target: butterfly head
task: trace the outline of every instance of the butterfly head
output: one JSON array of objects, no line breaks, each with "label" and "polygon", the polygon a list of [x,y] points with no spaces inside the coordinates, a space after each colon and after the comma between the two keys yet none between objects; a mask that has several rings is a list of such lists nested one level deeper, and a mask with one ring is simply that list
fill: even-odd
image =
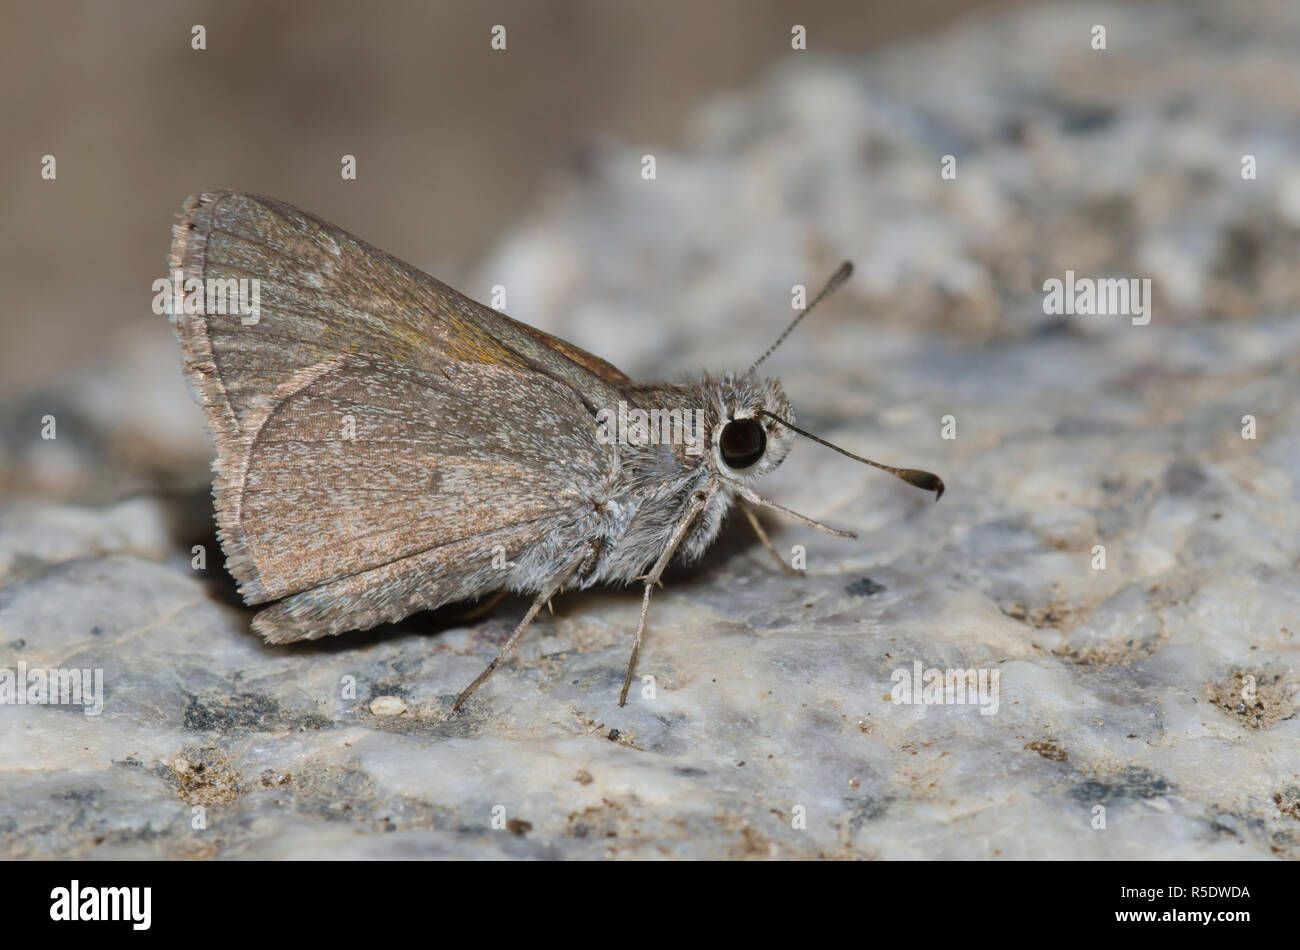
[{"label": "butterfly head", "polygon": [[793,422],[794,413],[778,379],[762,379],[751,373],[741,375],[731,375],[709,382],[711,409],[709,413],[711,456],[719,474],[731,478],[763,475],[773,470],[784,460],[792,445],[793,432],[773,420],[772,415]]},{"label": "butterfly head", "polygon": [[780,345],[790,333],[817,304],[850,278],[853,266],[846,260],[808,305],[796,316],[772,345],[742,375],[729,375],[714,384],[716,410],[712,420],[713,461],[718,475],[725,479],[764,474],[776,468],[788,453],[795,434],[801,435],[859,462],[888,472],[918,487],[934,492],[936,500],[944,493],[943,481],[937,476],[924,470],[896,468],[856,455],[796,426],[793,412],[778,380],[758,378],[755,371]]}]

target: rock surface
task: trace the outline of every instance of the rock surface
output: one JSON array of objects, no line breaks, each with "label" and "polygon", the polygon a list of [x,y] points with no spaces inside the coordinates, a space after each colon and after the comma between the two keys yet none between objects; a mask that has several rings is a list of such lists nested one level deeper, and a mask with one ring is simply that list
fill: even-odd
[{"label": "rock surface", "polygon": [[[639,378],[748,365],[788,320],[792,284],[817,284],[846,256],[859,273],[770,359],[806,427],[857,452],[941,473],[949,488],[942,502],[804,441],[760,490],[783,505],[860,533],[844,542],[791,522],[764,519],[780,549],[805,548],[807,575],[780,575],[739,518],[700,566],[676,570],[655,598],[640,673],[655,677],[655,694],[615,704],[640,604],[636,590],[566,595],[459,716],[450,701],[498,649],[525,605],[508,599],[486,619],[458,623],[449,611],[313,645],[270,648],[253,636],[211,535],[203,479],[208,450],[161,320],[113,372],[11,406],[0,439],[0,667],[102,669],[105,707],[0,705],[0,854],[9,857],[329,858],[387,857],[1300,858],[1300,483],[1300,99],[1300,24],[1274,4],[1088,5],[1024,8],[858,62],[790,61],[755,88],[703,106],[682,150],[608,146],[552,191],[463,290],[508,287],[510,313],[591,349]],[[1045,315],[1043,281],[1077,275],[1153,279],[1153,317]],[[974,671],[999,688],[982,704],[896,703],[899,673],[914,667]],[[1107,51],[1089,48],[1094,23],[1108,26]],[[39,438],[42,415],[58,419],[57,439]],[[656,153],[656,180],[640,177],[644,153]],[[1244,154],[1257,157],[1258,178],[1242,179]],[[957,178],[940,178],[942,156],[955,156]]]}]

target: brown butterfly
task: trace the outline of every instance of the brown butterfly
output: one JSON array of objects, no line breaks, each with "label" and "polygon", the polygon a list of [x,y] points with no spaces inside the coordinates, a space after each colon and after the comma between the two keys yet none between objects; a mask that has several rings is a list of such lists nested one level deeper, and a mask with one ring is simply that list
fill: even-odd
[{"label": "brown butterfly", "polygon": [[[513,648],[543,605],[563,589],[644,582],[640,621],[619,702],[623,706],[636,668],[651,592],[673,556],[697,559],[716,537],[727,509],[739,501],[773,508],[837,536],[854,538],[759,497],[750,484],[783,462],[796,432],[941,496],[944,483],[929,472],[888,467],[846,452],[799,429],[779,380],[759,378],[754,371],[812,307],[852,273],[847,262],[764,355],[746,372],[692,378],[676,384],[635,382],[605,361],[482,305],[327,222],[277,200],[236,192],[212,192],[188,198],[175,225],[169,263],[179,287],[166,307],[184,352],[185,370],[216,438],[214,493],[217,523],[229,570],[248,604],[269,604],[253,618],[253,628],[272,644],[318,638],[400,619],[413,612],[506,590],[533,595],[533,603],[499,654],[454,703],[457,710]],[[762,542],[787,571],[750,508],[741,505]]]}]

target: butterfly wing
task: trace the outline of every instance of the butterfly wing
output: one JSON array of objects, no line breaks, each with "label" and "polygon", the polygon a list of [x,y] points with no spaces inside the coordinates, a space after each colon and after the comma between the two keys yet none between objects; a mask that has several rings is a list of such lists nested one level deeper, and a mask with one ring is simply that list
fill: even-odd
[{"label": "butterfly wing", "polygon": [[[172,319],[184,351],[186,373],[216,437],[214,492],[219,533],[230,569],[248,603],[279,602],[257,614],[253,627],[276,643],[367,627],[504,585],[503,565],[564,523],[609,470],[610,448],[597,442],[591,408],[611,404],[628,377],[592,355],[493,311],[335,227],[275,200],[233,192],[201,194],[188,200],[174,230],[170,269],[185,282],[185,294]],[[207,283],[255,279],[259,282],[240,313],[223,313]]]}]

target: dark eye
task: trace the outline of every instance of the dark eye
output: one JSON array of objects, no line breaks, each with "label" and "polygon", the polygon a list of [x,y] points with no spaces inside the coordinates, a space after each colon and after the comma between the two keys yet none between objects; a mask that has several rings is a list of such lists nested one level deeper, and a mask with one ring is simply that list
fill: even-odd
[{"label": "dark eye", "polygon": [[766,447],[766,436],[762,426],[752,418],[730,420],[723,429],[720,438],[720,449],[723,461],[732,469],[744,469],[753,465],[761,459]]}]

